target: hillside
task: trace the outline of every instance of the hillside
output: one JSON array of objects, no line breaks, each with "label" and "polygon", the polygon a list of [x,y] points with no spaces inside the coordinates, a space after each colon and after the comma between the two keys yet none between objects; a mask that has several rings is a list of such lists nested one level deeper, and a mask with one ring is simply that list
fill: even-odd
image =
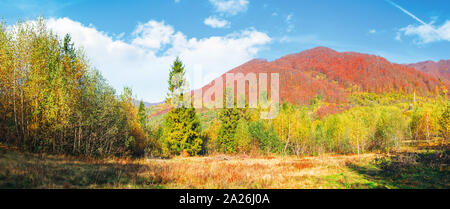
[{"label": "hillside", "polygon": [[413,67],[418,70],[423,72],[428,73],[446,82],[450,82],[450,70],[449,72],[450,66],[450,60],[442,60],[438,62],[430,61],[428,61],[410,64],[407,66]]},{"label": "hillside", "polygon": [[[407,93],[411,93],[415,92],[421,95],[428,95],[438,87],[440,86],[438,79],[426,73],[414,69],[405,65],[395,64],[391,63],[384,58],[378,56],[353,52],[338,52],[325,47],[318,47],[295,54],[288,55],[271,62],[270,61],[254,59],[226,73],[243,73],[244,75],[248,73],[280,73],[280,100],[296,104],[309,104],[312,99],[319,95],[326,101],[332,103],[338,103],[345,102],[347,97],[350,92],[361,91],[377,93],[400,92]],[[203,93],[215,83],[211,83],[202,88]],[[225,84],[225,73],[222,76]]]}]

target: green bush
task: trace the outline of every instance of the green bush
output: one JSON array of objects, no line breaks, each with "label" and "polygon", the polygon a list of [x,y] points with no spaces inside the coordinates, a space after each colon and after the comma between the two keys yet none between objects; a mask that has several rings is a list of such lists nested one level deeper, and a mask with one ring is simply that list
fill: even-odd
[{"label": "green bush", "polygon": [[375,150],[388,151],[392,149],[399,148],[401,140],[404,139],[405,134],[407,130],[407,122],[405,117],[400,109],[396,107],[387,107],[382,109],[379,117],[376,123],[374,136],[369,146],[370,150]]},{"label": "green bush", "polygon": [[244,119],[240,119],[236,128],[236,133],[235,131],[234,139],[237,153],[243,153],[247,154],[251,151],[252,147],[252,139],[249,130],[248,122]]},{"label": "green bush", "polygon": [[283,150],[283,144],[277,135],[273,127],[272,126],[266,127],[264,123],[262,121],[258,121],[256,122],[252,122],[249,127],[249,131],[252,137],[254,137],[258,141],[260,149],[264,152],[267,153],[281,153]]}]

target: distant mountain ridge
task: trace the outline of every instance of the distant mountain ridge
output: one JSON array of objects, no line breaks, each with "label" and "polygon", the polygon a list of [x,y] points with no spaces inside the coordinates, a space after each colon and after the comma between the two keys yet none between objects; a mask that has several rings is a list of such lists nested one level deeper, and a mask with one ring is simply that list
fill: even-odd
[{"label": "distant mountain ridge", "polygon": [[408,66],[413,67],[418,70],[423,72],[428,73],[435,77],[447,82],[450,82],[450,59],[448,60],[440,60],[439,62],[429,61],[420,62],[416,63],[408,64]]},{"label": "distant mountain ridge", "polygon": [[[329,48],[323,47],[318,47],[298,53],[286,55],[276,60],[270,62],[263,59],[253,59],[227,72],[228,73],[241,73],[245,75],[249,73],[279,73],[280,77],[280,101],[296,104],[309,104],[316,97],[320,95],[322,99],[329,103],[340,104],[345,103],[352,92],[388,93],[393,92],[414,93],[425,96],[434,94],[436,89],[440,88],[443,84],[450,90],[450,83],[448,67],[441,66],[448,66],[449,60],[436,63],[430,62],[424,62],[407,65],[392,63],[382,57],[374,55],[352,52],[338,52]],[[212,80],[210,83],[201,88],[203,94],[215,84]],[[164,114],[171,108],[167,106],[153,115],[155,116]],[[225,86],[225,80],[226,72],[221,76]],[[270,84],[268,91],[270,95]],[[439,80],[441,77],[442,83]]]},{"label": "distant mountain ridge", "polygon": [[[145,106],[146,107],[150,107],[158,105],[165,103],[163,102],[151,103],[143,101],[143,102]],[[134,103],[136,104],[134,105],[139,106],[140,102],[140,100],[139,100]]]},{"label": "distant mountain ridge", "polygon": [[[336,103],[344,102],[350,92],[361,91],[379,93],[395,92],[416,93],[422,95],[428,95],[441,85],[437,78],[427,73],[415,69],[415,68],[405,65],[391,63],[382,57],[378,56],[353,52],[340,52],[324,47],[318,47],[298,53],[284,56],[274,61],[270,62],[260,59],[255,59],[248,62],[227,72],[228,73],[243,73],[244,75],[248,73],[279,73],[280,77],[280,98],[283,102],[287,102],[297,104],[309,104],[312,99],[319,95],[323,97],[327,102]],[[215,83],[212,82],[202,88],[203,93]],[[225,85],[225,73],[222,76]],[[449,87],[448,81],[445,86]]]}]

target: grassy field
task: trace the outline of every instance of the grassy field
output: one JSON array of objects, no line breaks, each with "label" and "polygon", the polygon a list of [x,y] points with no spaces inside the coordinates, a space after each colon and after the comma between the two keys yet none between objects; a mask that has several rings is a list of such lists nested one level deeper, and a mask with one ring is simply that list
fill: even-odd
[{"label": "grassy field", "polygon": [[301,188],[336,189],[359,188],[431,188],[450,189],[448,162],[450,152],[422,149],[408,149],[389,155],[373,154],[351,155],[326,155],[314,157],[267,157],[231,156],[219,155],[204,157],[193,157],[187,158],[177,157],[168,160],[158,159],[143,159],[139,160],[123,159],[91,160],[62,156],[22,153],[12,147],[0,145],[0,188],[162,188],[254,188],[258,189],[279,188]]}]

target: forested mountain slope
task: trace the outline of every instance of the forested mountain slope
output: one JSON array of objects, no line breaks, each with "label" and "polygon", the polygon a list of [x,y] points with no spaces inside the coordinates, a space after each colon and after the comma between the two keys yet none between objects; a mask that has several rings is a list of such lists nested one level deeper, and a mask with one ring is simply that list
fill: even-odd
[{"label": "forested mountain slope", "polygon": [[[384,58],[378,56],[353,52],[338,52],[325,47],[318,47],[295,54],[288,55],[271,62],[264,60],[254,59],[226,73],[242,73],[245,75],[249,73],[280,73],[280,100],[296,104],[309,104],[313,98],[320,95],[325,101],[333,103],[338,103],[345,102],[349,93],[362,91],[366,92],[381,93],[397,92],[406,93],[415,93],[421,95],[430,95],[442,85],[437,78],[427,73],[422,72],[405,65],[391,63]],[[202,89],[203,93],[215,83],[211,82]],[[222,76],[225,84],[225,73]]]},{"label": "forested mountain slope", "polygon": [[418,70],[423,72],[428,73],[446,82],[450,82],[450,70],[449,72],[450,66],[450,60],[442,60],[438,62],[430,61],[428,61],[410,64],[407,66],[413,67]]}]

